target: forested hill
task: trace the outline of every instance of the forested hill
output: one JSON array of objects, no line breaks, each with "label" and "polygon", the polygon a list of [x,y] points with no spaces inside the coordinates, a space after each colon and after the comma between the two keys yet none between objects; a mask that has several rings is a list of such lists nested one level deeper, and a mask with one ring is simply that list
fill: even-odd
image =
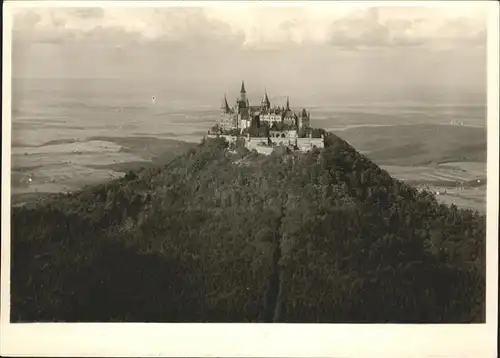
[{"label": "forested hill", "polygon": [[165,167],[132,172],[123,179],[43,201],[34,207],[14,208],[12,220],[12,320],[18,321],[112,321],[201,322],[484,322],[485,280],[485,217],[477,213],[438,204],[431,194],[416,190],[396,180],[334,134],[326,137],[326,149],[305,153],[278,150],[268,157],[240,148],[232,152],[223,139],[204,141],[197,147],[176,158]]}]

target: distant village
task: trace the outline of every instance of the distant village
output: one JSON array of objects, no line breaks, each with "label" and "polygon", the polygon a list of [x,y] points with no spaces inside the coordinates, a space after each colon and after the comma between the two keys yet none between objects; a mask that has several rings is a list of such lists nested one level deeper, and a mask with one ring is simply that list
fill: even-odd
[{"label": "distant village", "polygon": [[250,150],[254,149],[263,154],[270,154],[275,146],[282,146],[301,151],[308,151],[314,148],[324,148],[324,136],[316,135],[310,125],[310,113],[304,108],[297,112],[291,110],[288,96],[285,106],[272,105],[265,90],[260,105],[251,105],[247,96],[244,82],[242,81],[240,92],[233,107],[229,106],[226,95],[224,97],[221,108],[221,121],[209,130],[208,137],[223,137],[230,143],[234,143],[239,138],[243,139],[246,147]]}]

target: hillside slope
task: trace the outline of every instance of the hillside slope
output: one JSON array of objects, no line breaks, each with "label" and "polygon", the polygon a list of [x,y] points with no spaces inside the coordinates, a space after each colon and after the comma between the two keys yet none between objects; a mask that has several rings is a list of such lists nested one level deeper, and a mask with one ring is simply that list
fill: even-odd
[{"label": "hillside slope", "polygon": [[12,300],[11,317],[13,321],[281,322],[484,322],[485,266],[485,217],[477,213],[439,205],[430,193],[421,193],[394,179],[337,136],[329,134],[325,150],[306,153],[293,153],[279,150],[267,157],[242,149],[228,151],[224,140],[208,140],[163,167],[131,173],[124,179],[44,201],[33,207],[14,208],[12,216]]},{"label": "hillside slope", "polygon": [[372,160],[381,165],[399,165],[408,166],[438,164],[454,162],[475,162],[486,163],[487,145],[486,127],[474,127],[450,125],[443,125],[419,124],[417,125],[401,125],[374,127],[362,127],[352,128],[339,132],[342,138],[364,153]]}]

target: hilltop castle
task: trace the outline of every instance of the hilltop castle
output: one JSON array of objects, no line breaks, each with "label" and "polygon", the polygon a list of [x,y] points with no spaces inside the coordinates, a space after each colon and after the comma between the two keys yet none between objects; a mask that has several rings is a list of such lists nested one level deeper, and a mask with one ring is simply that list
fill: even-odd
[{"label": "hilltop castle", "polygon": [[257,128],[261,127],[261,124],[267,123],[270,129],[276,126],[275,124],[281,123],[300,132],[309,127],[310,119],[310,114],[304,109],[298,113],[291,110],[288,97],[287,96],[286,107],[272,106],[266,90],[259,105],[251,105],[247,97],[244,82],[242,81],[239,98],[238,97],[234,106],[230,108],[225,94],[221,109],[221,121],[220,125],[223,130],[232,130],[236,129],[242,131],[247,128],[253,127]]},{"label": "hilltop castle", "polygon": [[266,91],[259,105],[251,105],[247,97],[244,82],[242,82],[239,96],[234,106],[230,107],[225,95],[221,107],[221,121],[208,131],[208,138],[224,137],[231,145],[235,144],[238,138],[242,139],[246,148],[264,154],[270,154],[276,146],[286,147],[294,150],[307,151],[317,148],[324,148],[324,135],[313,137],[313,130],[310,126],[310,113],[303,109],[299,112],[291,111],[288,96],[286,102],[286,106],[272,106]]}]

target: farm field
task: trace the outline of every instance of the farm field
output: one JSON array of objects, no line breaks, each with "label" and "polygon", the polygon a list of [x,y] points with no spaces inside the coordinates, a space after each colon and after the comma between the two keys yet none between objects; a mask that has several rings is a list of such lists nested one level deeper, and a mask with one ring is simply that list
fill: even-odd
[{"label": "farm field", "polygon": [[[360,127],[351,127],[344,130],[334,130],[334,132],[379,165],[425,166],[437,164],[454,163],[486,163],[486,127],[431,124],[418,124],[416,125],[374,126]],[[474,168],[466,165],[459,168],[466,170]]]},{"label": "farm field", "polygon": [[482,212],[486,211],[486,163],[462,162],[455,162],[431,166],[381,166],[386,170],[394,177],[413,185],[418,188],[429,190],[435,194],[438,201],[448,205],[454,204],[459,207],[475,210]]},{"label": "farm field", "polygon": [[486,128],[477,126],[468,126],[429,124],[418,124],[416,125],[386,125],[358,127],[348,127],[333,131],[347,141],[370,159],[387,171],[394,177],[418,188],[425,189],[433,192],[438,200],[446,205],[454,204],[458,207],[486,212]]},{"label": "farm field", "polygon": [[446,186],[451,186],[463,184],[472,185],[470,182],[480,180],[479,184],[485,181],[486,177],[486,163],[460,162],[455,163],[449,163],[430,166],[381,166],[387,171],[399,179],[416,184],[422,183],[437,183]]}]

